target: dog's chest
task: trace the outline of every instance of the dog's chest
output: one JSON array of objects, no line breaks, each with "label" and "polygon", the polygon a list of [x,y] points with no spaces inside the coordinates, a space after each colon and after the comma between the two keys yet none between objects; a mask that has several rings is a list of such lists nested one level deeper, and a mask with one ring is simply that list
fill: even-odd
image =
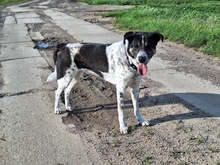
[{"label": "dog's chest", "polygon": [[135,80],[140,77],[136,70],[129,66],[128,60],[126,56],[125,47],[120,43],[116,43],[116,44],[111,46],[107,51],[108,62],[109,68],[108,73],[103,73],[104,77],[103,78],[107,81],[114,84],[121,84],[124,86],[129,86]]}]

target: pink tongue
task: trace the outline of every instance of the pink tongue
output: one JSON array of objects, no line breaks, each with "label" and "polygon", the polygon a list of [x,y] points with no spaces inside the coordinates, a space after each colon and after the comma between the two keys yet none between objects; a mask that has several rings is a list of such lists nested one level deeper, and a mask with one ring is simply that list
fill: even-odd
[{"label": "pink tongue", "polygon": [[141,76],[145,75],[147,72],[147,66],[144,64],[140,63],[138,66],[138,71]]}]

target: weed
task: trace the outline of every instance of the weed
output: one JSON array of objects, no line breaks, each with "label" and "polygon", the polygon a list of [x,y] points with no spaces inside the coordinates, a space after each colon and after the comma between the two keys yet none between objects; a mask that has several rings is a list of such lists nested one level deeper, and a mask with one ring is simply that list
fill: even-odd
[{"label": "weed", "polygon": [[107,156],[108,154],[108,150],[105,148],[101,148],[99,149],[101,153],[103,156]]},{"label": "weed", "polygon": [[113,137],[117,137],[118,133],[119,132],[115,130],[113,131],[112,131],[110,135]]},{"label": "weed", "polygon": [[5,141],[6,141],[5,136],[5,134],[3,134],[1,138],[0,136],[0,140]]},{"label": "weed", "polygon": [[148,127],[147,126],[141,134],[141,136],[151,136],[155,135],[155,133],[154,129]]},{"label": "weed", "polygon": [[129,126],[128,129],[128,133],[131,133],[135,131],[137,127],[135,126],[137,125],[131,125],[133,126]]},{"label": "weed", "polygon": [[118,147],[122,144],[121,143],[119,140],[115,140],[114,142],[113,140],[112,147]]},{"label": "weed", "polygon": [[184,152],[175,148],[172,148],[174,149],[170,151],[170,156],[174,157],[174,159],[180,158],[181,154],[184,153]]},{"label": "weed", "polygon": [[208,147],[208,151],[209,149],[212,153],[216,153],[220,152],[220,148],[214,147]]},{"label": "weed", "polygon": [[176,165],[188,165],[188,163],[184,161],[181,161],[181,162]]},{"label": "weed", "polygon": [[219,161],[215,163],[217,164],[215,165],[220,165],[220,161]]},{"label": "weed", "polygon": [[196,140],[198,145],[204,143],[206,143],[207,139],[207,137],[203,137],[200,135],[201,136],[196,139],[198,140]]},{"label": "weed", "polygon": [[155,131],[151,128],[150,128],[148,129],[147,130],[147,134],[152,136],[155,135]]},{"label": "weed", "polygon": [[142,149],[144,148],[137,148],[133,150],[132,153],[134,157],[141,157],[141,156],[143,153]]},{"label": "weed", "polygon": [[[199,145],[203,143],[206,143],[208,139],[208,136],[206,136],[206,137],[199,134],[197,137],[192,137],[194,136],[190,137],[189,141],[191,142],[196,142],[194,144]],[[194,143],[190,143],[192,144]]]},{"label": "weed", "polygon": [[183,131],[184,133],[188,133],[187,127],[183,124],[185,123],[179,122],[176,126],[176,130],[179,131]]},{"label": "weed", "polygon": [[152,156],[149,156],[145,157],[141,164],[142,165],[150,165],[152,162],[153,157]]}]

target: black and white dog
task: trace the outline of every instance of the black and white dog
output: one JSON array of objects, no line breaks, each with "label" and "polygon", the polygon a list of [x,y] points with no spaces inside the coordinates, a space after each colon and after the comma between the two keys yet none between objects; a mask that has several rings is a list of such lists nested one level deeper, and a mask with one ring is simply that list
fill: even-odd
[{"label": "black and white dog", "polygon": [[71,90],[78,80],[84,71],[88,71],[100,76],[105,80],[116,85],[117,91],[117,96],[118,116],[121,133],[126,134],[128,130],[123,112],[124,106],[124,94],[126,89],[129,87],[134,108],[134,114],[141,125],[149,125],[148,121],[144,119],[140,113],[138,101],[139,93],[139,85],[141,80],[141,76],[145,75],[147,71],[147,64],[152,57],[156,52],[156,46],[159,41],[164,39],[163,35],[157,32],[128,32],[124,34],[124,40],[110,44],[84,43],[66,43],[58,45],[56,50],[54,52],[54,62],[56,66],[55,71],[48,76],[47,82],[49,82],[57,80],[58,88],[55,93],[55,113],[59,114],[61,111],[59,103],[61,94],[64,90],[65,96],[65,109],[71,111],[72,109],[69,99]]}]

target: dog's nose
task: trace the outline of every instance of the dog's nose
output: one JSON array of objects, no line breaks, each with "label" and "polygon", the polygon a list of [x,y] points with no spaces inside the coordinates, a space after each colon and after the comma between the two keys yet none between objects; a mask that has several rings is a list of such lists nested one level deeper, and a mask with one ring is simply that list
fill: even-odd
[{"label": "dog's nose", "polygon": [[145,63],[147,58],[145,57],[147,56],[139,56],[138,59],[140,63]]}]

